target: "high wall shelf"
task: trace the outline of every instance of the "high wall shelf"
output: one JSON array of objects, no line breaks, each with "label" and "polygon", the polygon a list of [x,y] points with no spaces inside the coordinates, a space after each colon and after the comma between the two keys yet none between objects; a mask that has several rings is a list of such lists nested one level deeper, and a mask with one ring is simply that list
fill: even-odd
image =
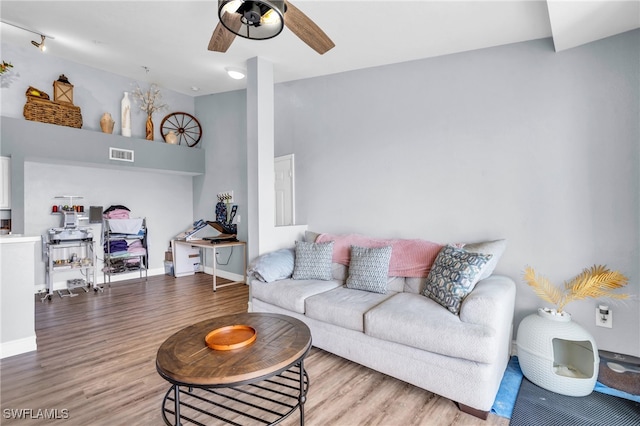
[{"label": "high wall shelf", "polygon": [[104,262],[103,275],[104,273],[104,283],[110,286],[111,282],[111,277],[116,275],[138,271],[140,278],[147,280],[148,259],[147,244],[147,231],[146,218],[115,219],[104,219],[103,224]]}]

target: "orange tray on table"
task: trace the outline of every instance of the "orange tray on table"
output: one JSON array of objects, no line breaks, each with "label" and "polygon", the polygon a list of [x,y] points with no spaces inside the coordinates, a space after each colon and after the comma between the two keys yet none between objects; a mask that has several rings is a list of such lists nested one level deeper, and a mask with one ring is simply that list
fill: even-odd
[{"label": "orange tray on table", "polygon": [[254,328],[246,325],[232,325],[215,329],[208,333],[205,338],[205,341],[208,347],[215,350],[230,350],[244,347],[250,344],[256,340],[256,332]]}]

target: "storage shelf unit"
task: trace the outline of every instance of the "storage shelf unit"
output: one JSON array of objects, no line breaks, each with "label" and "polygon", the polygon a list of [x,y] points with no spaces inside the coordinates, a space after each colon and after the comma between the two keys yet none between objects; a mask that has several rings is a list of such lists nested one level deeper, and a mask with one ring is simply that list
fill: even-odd
[{"label": "storage shelf unit", "polygon": [[[104,283],[110,286],[111,282],[111,277],[114,276],[138,271],[140,279],[147,279],[148,260],[147,243],[147,233],[146,218],[133,218],[131,219],[104,219],[103,228],[104,256],[104,266],[103,271],[104,279]],[[140,243],[139,251],[131,252],[126,249],[138,240]]]},{"label": "storage shelf unit", "polygon": [[95,259],[96,259],[93,239],[72,241],[54,242],[48,241],[47,237],[43,237],[43,254],[46,264],[45,277],[46,291],[40,301],[51,300],[53,293],[53,278],[56,273],[69,272],[80,272],[83,278],[67,279],[67,289],[57,291],[60,297],[72,297],[77,295],[71,290],[81,287],[86,293],[92,285],[94,290],[98,290],[96,283]]}]

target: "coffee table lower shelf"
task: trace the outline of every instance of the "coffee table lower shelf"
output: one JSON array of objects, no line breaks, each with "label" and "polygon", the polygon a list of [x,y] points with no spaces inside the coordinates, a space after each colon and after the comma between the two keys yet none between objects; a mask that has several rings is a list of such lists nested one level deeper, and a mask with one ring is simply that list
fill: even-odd
[{"label": "coffee table lower shelf", "polygon": [[179,425],[185,422],[205,426],[214,420],[234,425],[275,425],[287,418],[298,409],[300,410],[300,424],[304,425],[304,405],[309,384],[309,378],[302,361],[277,375],[256,382],[230,387],[201,387],[172,385],[165,395],[162,404],[162,416],[166,425]]}]

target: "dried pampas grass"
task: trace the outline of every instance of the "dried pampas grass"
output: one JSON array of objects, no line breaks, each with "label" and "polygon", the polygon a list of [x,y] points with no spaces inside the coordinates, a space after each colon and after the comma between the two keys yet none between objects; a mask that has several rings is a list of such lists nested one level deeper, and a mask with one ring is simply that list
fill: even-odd
[{"label": "dried pampas grass", "polygon": [[569,281],[565,282],[564,287],[562,290],[550,283],[548,279],[535,273],[534,268],[526,266],[523,277],[525,281],[541,299],[555,305],[558,313],[561,313],[566,305],[573,301],[589,298],[602,298],[625,299],[630,296],[627,294],[619,294],[614,291],[625,286],[628,282],[628,278],[619,272],[610,270],[602,265],[594,265],[593,267],[584,269],[581,273]]}]

